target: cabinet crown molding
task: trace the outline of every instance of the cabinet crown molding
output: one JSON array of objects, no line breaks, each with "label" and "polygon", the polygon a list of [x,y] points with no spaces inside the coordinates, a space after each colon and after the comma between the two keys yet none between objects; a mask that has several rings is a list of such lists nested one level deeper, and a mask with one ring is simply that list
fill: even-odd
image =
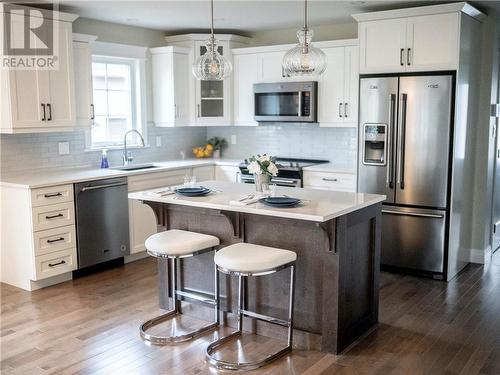
[{"label": "cabinet crown molding", "polygon": [[[68,13],[58,11],[54,12],[50,10],[40,8],[24,6],[15,4],[15,8],[18,9],[23,9],[28,10],[33,9],[39,11],[42,15],[43,18],[67,22],[72,22],[76,20],[79,16],[79,15]],[[14,4],[9,5],[5,3],[0,3],[0,14],[10,13],[10,6],[14,5]],[[38,17],[35,15],[30,15],[33,17]],[[57,17],[53,17],[56,13]]]},{"label": "cabinet crown molding", "polygon": [[[183,34],[167,36],[165,37],[165,41],[168,43],[187,41],[203,41],[207,40],[210,35],[207,33],[190,33],[188,34]],[[251,38],[238,35],[234,34],[217,34],[216,32],[215,36],[216,40],[221,41],[227,41],[243,43],[247,44],[251,42]]]},{"label": "cabinet crown molding", "polygon": [[378,20],[400,18],[418,16],[433,15],[447,13],[461,12],[481,22],[485,19],[486,15],[466,2],[458,2],[456,3],[452,3],[410,8],[398,9],[383,11],[365,13],[355,14],[351,16],[358,22],[361,22]]},{"label": "cabinet crown molding", "polygon": [[193,50],[190,48],[183,47],[177,46],[165,46],[161,47],[157,47],[151,48],[149,49],[150,53],[154,55],[156,54],[171,53],[175,53],[188,54]]},{"label": "cabinet crown molding", "polygon": [[76,33],[72,33],[72,38],[73,42],[79,42],[90,43],[96,41],[98,38],[99,37],[95,35]]},{"label": "cabinet crown molding", "polygon": [[[269,45],[250,47],[245,47],[232,49],[232,54],[235,55],[240,54],[257,53],[274,52],[287,51],[292,48],[296,46],[296,44],[283,44],[279,45]],[[313,42],[315,47],[320,48],[329,48],[351,46],[358,46],[359,42],[358,39],[345,39],[341,40],[321,41]]]}]

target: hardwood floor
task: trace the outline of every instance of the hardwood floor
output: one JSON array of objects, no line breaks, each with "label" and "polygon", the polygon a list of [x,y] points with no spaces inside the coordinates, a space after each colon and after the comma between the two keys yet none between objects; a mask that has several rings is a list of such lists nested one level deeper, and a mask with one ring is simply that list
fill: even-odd
[{"label": "hardwood floor", "polygon": [[[119,268],[30,293],[4,284],[1,288],[1,374],[212,374],[216,372],[204,362],[204,348],[215,334],[208,334],[194,341],[174,346],[152,347],[141,341],[137,332],[140,322],[157,314],[156,266],[153,259],[146,259]],[[449,284],[414,277],[383,273],[381,279],[380,304],[380,324],[342,355],[336,356],[314,351],[296,350],[290,355],[255,373],[266,374],[500,374],[500,252],[496,253],[488,266],[471,265]],[[267,338],[247,336],[241,343],[249,357],[276,345],[276,341]],[[241,356],[237,345],[224,350],[224,355]],[[182,319],[178,324],[191,324],[193,320]]]}]

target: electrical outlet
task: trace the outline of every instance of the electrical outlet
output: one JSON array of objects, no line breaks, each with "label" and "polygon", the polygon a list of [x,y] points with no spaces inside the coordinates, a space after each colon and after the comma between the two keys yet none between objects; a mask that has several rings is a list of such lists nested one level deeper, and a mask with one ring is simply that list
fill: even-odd
[{"label": "electrical outlet", "polygon": [[162,145],[162,137],[160,136],[156,136],[156,147],[161,147]]},{"label": "electrical outlet", "polygon": [[237,139],[236,135],[231,135],[231,143],[232,145],[236,145],[237,143]]},{"label": "electrical outlet", "polygon": [[58,142],[58,151],[59,155],[66,155],[70,154],[69,146],[69,142]]}]

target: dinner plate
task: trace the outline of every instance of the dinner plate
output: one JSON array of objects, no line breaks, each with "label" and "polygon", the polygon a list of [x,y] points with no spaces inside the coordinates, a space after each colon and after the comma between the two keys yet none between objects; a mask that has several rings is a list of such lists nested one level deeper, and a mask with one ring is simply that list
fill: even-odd
[{"label": "dinner plate", "polygon": [[[259,202],[265,205],[276,208],[292,208],[297,206],[301,203],[301,199],[291,198],[286,198],[287,200],[285,201],[285,197],[269,197],[267,198],[263,198],[259,200]],[[284,198],[282,199],[275,199],[277,198]]]},{"label": "dinner plate", "polygon": [[211,191],[211,189],[206,188],[202,186],[198,187],[187,187],[179,188],[175,189],[175,193],[181,195],[190,197],[203,196],[208,195]]}]

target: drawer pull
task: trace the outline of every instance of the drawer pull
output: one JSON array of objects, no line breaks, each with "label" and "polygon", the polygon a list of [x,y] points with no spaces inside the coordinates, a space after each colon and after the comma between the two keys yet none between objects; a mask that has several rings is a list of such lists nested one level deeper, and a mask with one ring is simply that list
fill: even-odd
[{"label": "drawer pull", "polygon": [[51,198],[55,197],[62,196],[62,193],[60,192],[56,193],[50,194],[44,194],[44,197],[47,198]]},{"label": "drawer pull", "polygon": [[44,217],[47,219],[53,219],[65,216],[61,213],[60,213],[56,215],[46,216]]},{"label": "drawer pull", "polygon": [[49,263],[48,266],[50,267],[54,267],[60,265],[66,264],[66,261],[62,260],[59,262],[51,264],[53,263]]},{"label": "drawer pull", "polygon": [[47,244],[48,242],[49,244],[61,241],[63,241],[66,239],[63,237],[62,237],[55,239],[51,240],[47,240]]},{"label": "drawer pull", "polygon": [[326,177],[322,178],[323,181],[330,182],[338,182],[338,179],[336,178],[327,178]]}]

